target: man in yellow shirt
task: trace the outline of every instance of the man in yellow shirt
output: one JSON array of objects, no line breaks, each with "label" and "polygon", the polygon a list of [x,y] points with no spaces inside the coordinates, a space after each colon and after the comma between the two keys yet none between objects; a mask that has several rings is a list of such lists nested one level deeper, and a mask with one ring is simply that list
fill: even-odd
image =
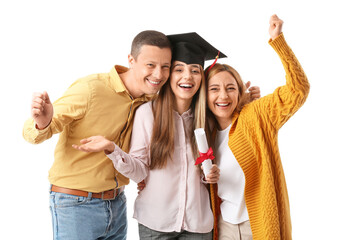
[{"label": "man in yellow shirt", "polygon": [[95,74],[82,78],[74,82],[61,97],[52,104],[46,92],[33,94],[31,108],[31,118],[25,122],[23,133],[25,140],[35,144],[43,142],[54,134],[61,133],[56,147],[54,162],[49,172],[49,180],[51,184],[50,197],[50,207],[52,214],[54,239],[114,239],[126,239],[127,222],[126,217],[126,202],[123,190],[129,180],[116,171],[111,162],[104,153],[86,153],[73,149],[72,144],[78,144],[80,140],[95,135],[102,135],[119,145],[124,151],[128,152],[134,112],[139,105],[151,99],[159,90],[169,77],[171,61],[171,46],[166,36],[160,32],[152,31],[145,31],[138,34],[133,41],[130,55],[128,57],[129,68],[115,65],[109,73]]}]

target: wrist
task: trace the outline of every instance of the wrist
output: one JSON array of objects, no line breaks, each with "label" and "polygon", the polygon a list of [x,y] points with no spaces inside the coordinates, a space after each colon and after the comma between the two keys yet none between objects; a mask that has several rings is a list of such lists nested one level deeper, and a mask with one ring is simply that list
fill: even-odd
[{"label": "wrist", "polygon": [[45,125],[39,124],[35,122],[35,128],[39,130],[42,130],[46,128],[50,125],[51,121],[49,123]]},{"label": "wrist", "polygon": [[104,151],[106,155],[113,153],[115,149],[114,143],[110,141],[108,141],[107,145]]}]

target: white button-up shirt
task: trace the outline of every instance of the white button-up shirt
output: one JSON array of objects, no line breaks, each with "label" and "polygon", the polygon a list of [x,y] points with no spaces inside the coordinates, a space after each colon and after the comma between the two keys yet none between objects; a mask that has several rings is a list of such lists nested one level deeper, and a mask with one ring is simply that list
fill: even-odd
[{"label": "white button-up shirt", "polygon": [[173,159],[168,159],[166,167],[162,169],[149,170],[150,161],[150,142],[154,123],[151,101],[139,107],[135,115],[131,143],[131,148],[128,155],[123,152],[117,146],[113,153],[109,155],[118,171],[136,182],[139,182],[145,179],[146,187],[140,193],[135,201],[134,212],[134,217],[141,224],[156,231],[167,232],[180,231],[185,230],[190,232],[205,233],[210,232],[213,227],[213,217],[210,205],[209,195],[206,187],[201,181],[201,173],[200,168],[194,165],[195,161],[192,153],[191,142],[189,138],[189,134],[192,129],[193,117],[191,109],[181,115],[174,111],[175,133]]}]

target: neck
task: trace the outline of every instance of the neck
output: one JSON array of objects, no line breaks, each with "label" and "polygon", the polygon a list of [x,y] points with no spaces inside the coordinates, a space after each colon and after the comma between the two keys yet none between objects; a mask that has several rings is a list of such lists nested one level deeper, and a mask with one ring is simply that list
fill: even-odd
[{"label": "neck", "polygon": [[181,115],[185,112],[190,109],[192,99],[188,100],[176,99],[175,102],[175,110]]},{"label": "neck", "polygon": [[225,129],[232,123],[232,119],[230,118],[216,118],[217,122],[218,122],[219,130],[223,130]]},{"label": "neck", "polygon": [[138,98],[145,94],[139,90],[140,89],[136,87],[136,81],[134,81],[135,75],[134,77],[130,68],[129,70],[123,73],[120,73],[119,76],[123,82],[128,92],[133,98]]}]

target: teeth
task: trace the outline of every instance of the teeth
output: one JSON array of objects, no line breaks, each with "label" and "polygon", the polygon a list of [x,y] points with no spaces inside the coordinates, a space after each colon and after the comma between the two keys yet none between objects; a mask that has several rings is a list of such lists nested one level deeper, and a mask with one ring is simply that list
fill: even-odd
[{"label": "teeth", "polygon": [[158,85],[159,85],[161,81],[154,81],[148,80],[151,84]]},{"label": "teeth", "polygon": [[192,88],[192,85],[190,84],[180,84],[179,86],[183,88]]},{"label": "teeth", "polygon": [[215,105],[221,106],[219,107],[228,106],[230,104],[228,103],[224,104],[226,103],[218,103]]}]

